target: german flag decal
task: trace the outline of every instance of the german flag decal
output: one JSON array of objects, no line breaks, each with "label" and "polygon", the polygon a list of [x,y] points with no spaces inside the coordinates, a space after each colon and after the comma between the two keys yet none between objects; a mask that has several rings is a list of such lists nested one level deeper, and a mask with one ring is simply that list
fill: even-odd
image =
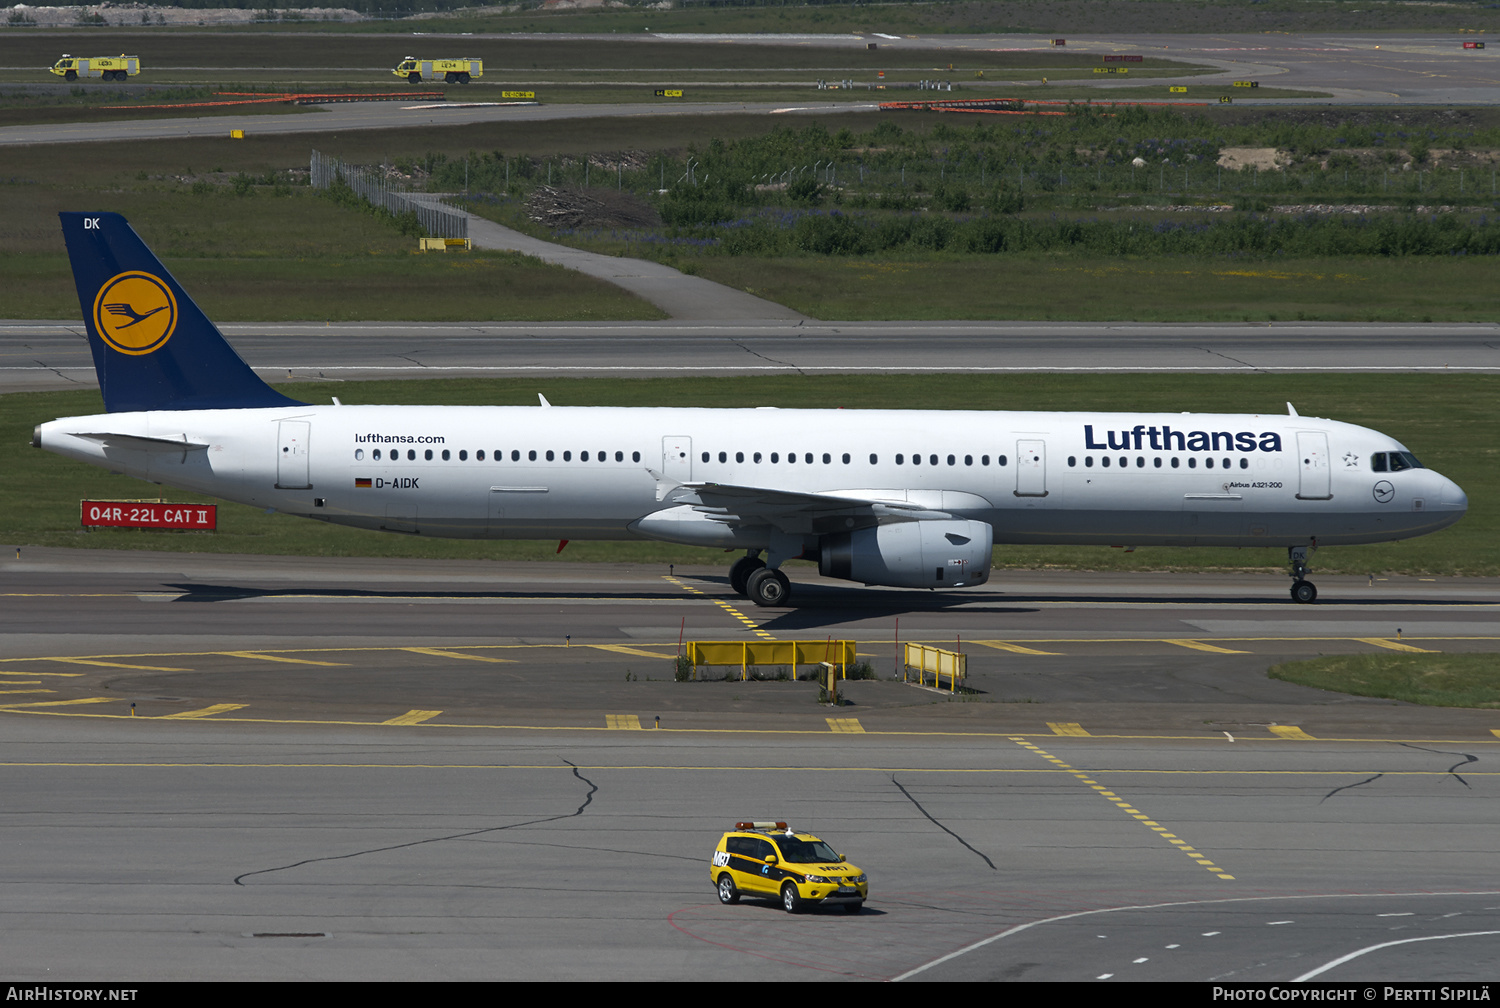
[{"label": "german flag decal", "polygon": [[372,487],[372,478],[355,478],[355,484],[356,488],[368,488]]}]

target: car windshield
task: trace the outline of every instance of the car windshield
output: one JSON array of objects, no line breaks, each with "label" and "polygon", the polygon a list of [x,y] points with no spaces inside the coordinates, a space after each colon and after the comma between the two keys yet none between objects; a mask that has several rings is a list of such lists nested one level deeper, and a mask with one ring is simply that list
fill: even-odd
[{"label": "car windshield", "polygon": [[805,840],[793,837],[777,837],[777,843],[787,863],[803,863],[836,862],[841,860],[835,851],[821,840]]}]

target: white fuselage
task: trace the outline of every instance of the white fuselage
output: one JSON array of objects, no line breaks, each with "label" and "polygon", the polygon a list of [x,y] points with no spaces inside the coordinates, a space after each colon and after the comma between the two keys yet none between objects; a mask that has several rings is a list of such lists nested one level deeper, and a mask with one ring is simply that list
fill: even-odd
[{"label": "white fuselage", "polygon": [[1468,505],[1462,489],[1433,470],[1372,471],[1374,454],[1405,449],[1378,431],[1334,421],[1288,415],[579,407],[300,406],[287,408],[120,413],[56,420],[38,428],[39,447],[143,479],[236,501],[356,527],[457,538],[662,539],[699,545],[765,547],[759,521],[705,521],[673,496],[679,487],[711,484],[881,502],[990,524],[995,543],[1246,546],[1367,543],[1423,535],[1456,522]]}]

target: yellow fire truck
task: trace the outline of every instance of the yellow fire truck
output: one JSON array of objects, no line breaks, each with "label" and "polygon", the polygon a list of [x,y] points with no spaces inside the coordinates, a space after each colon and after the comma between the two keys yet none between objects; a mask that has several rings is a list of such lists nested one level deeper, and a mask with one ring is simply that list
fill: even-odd
[{"label": "yellow fire truck", "polygon": [[420,59],[408,56],[392,71],[395,76],[404,77],[413,84],[441,79],[448,83],[467,84],[473,78],[482,77],[482,60],[475,58],[451,59]]},{"label": "yellow fire truck", "polygon": [[121,55],[114,57],[77,57],[65,54],[50,69],[51,73],[63,77],[70,82],[82,77],[101,77],[106,81],[125,81],[128,77],[137,75],[140,71],[140,61],[138,56]]}]

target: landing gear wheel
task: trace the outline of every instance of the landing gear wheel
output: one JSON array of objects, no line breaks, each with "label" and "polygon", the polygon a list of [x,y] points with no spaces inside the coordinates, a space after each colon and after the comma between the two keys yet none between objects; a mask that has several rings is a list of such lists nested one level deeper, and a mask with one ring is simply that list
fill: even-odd
[{"label": "landing gear wheel", "polygon": [[747,580],[746,591],[747,597],[758,606],[767,607],[786,605],[791,592],[790,582],[781,571],[764,568],[753,572]]},{"label": "landing gear wheel", "polygon": [[1307,604],[1315,602],[1317,595],[1317,588],[1308,580],[1298,580],[1291,586],[1290,597],[1295,603]]},{"label": "landing gear wheel", "polygon": [[751,575],[757,571],[765,568],[765,562],[758,557],[748,555],[736,561],[730,568],[729,577],[731,586],[736,593],[742,596],[746,595],[748,581]]},{"label": "landing gear wheel", "polygon": [[729,874],[725,873],[718,878],[717,887],[718,897],[721,904],[729,905],[736,904],[740,901],[740,895]]},{"label": "landing gear wheel", "polygon": [[796,914],[802,911],[804,903],[795,885],[791,883],[785,883],[781,890],[781,902],[784,910],[790,914]]}]

